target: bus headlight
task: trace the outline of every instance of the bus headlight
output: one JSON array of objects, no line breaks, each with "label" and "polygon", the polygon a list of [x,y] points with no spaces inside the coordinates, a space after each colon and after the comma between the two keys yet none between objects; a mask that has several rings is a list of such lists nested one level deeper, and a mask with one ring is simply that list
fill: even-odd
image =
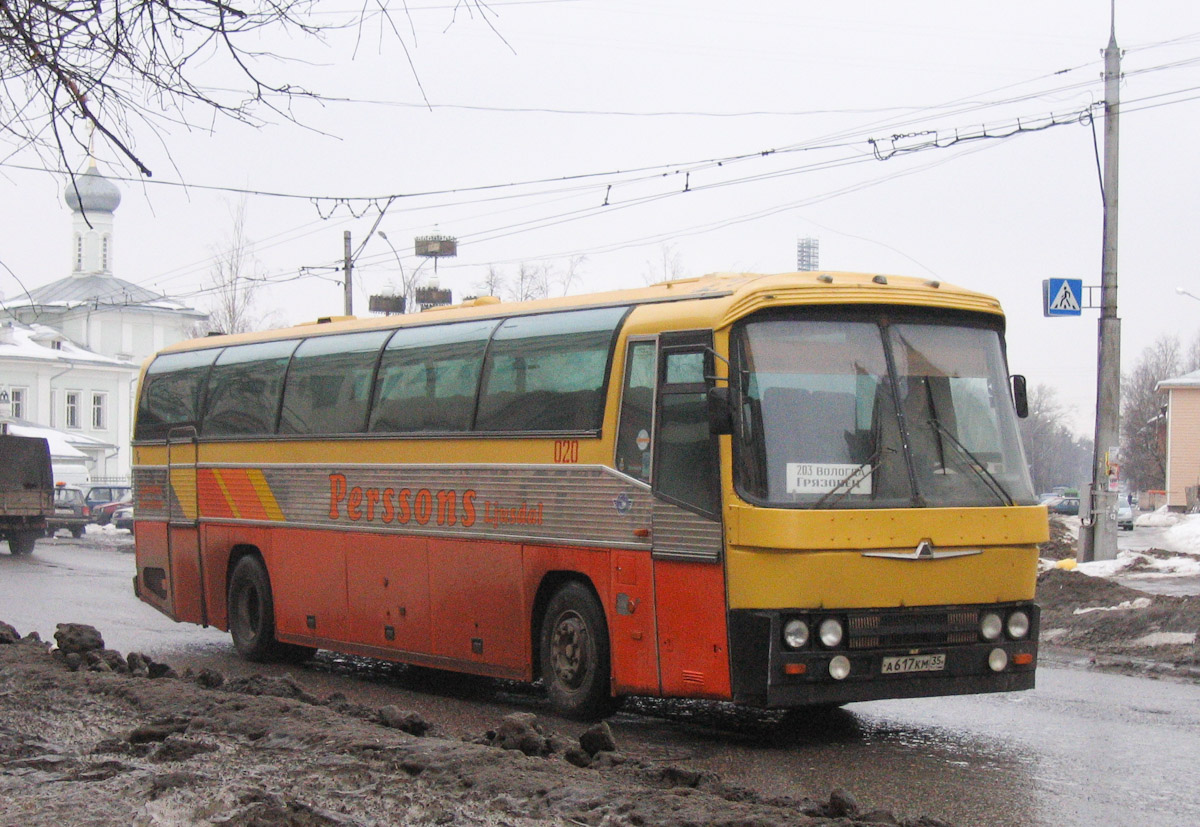
[{"label": "bus headlight", "polygon": [[1024,611],[1018,610],[1009,615],[1007,623],[1007,631],[1010,638],[1015,639],[1023,639],[1029,634],[1030,628],[1030,620],[1028,614]]},{"label": "bus headlight", "polygon": [[794,618],[786,622],[783,629],[783,636],[785,644],[793,649],[801,649],[805,647],[809,640],[809,628],[806,622],[798,618]]},{"label": "bus headlight", "polygon": [[992,671],[997,673],[1002,671],[1008,666],[1008,656],[1004,649],[996,648],[989,653],[988,664]]},{"label": "bus headlight", "polygon": [[832,678],[836,680],[843,680],[850,675],[851,667],[850,659],[843,655],[838,655],[831,659],[829,666],[829,673]]},{"label": "bus headlight", "polygon": [[988,641],[994,641],[999,639],[1003,632],[1003,622],[999,614],[990,612],[983,615],[980,622],[980,632],[983,638]]},{"label": "bus headlight", "polygon": [[834,648],[841,644],[844,632],[842,624],[837,618],[827,618],[820,623],[819,630],[819,637],[822,645],[828,648]]}]

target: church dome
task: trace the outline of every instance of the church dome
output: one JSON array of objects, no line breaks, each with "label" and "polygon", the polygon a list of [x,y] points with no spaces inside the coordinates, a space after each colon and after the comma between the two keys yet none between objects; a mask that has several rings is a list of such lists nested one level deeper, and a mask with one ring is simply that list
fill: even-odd
[{"label": "church dome", "polygon": [[114,184],[99,173],[93,162],[85,172],[68,181],[65,188],[64,194],[67,205],[76,213],[99,212],[113,212],[119,206],[121,199],[120,191]]}]

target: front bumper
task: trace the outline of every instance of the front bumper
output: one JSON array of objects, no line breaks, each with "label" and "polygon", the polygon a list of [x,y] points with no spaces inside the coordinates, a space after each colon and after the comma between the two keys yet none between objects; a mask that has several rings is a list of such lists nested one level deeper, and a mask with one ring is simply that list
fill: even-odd
[{"label": "front bumper", "polygon": [[[1027,602],[984,606],[928,607],[852,612],[765,610],[732,611],[729,620],[734,700],[744,704],[768,708],[789,708],[817,704],[834,704],[872,700],[1021,690],[1034,687],[1037,656],[1038,608]],[[831,650],[815,644],[798,651],[789,650],[782,641],[782,626],[788,617],[799,615],[815,616],[838,615],[850,627],[871,627],[872,635],[848,633],[843,645]],[[989,611],[1010,612],[1018,608],[1027,612],[1030,618],[1029,635],[1019,640],[984,641],[960,624],[958,629],[946,620]],[[884,674],[884,658],[944,655],[944,664],[939,670]],[[830,663],[838,655],[849,660],[849,675],[839,681],[830,676]],[[996,649],[1005,652],[1004,667],[997,671],[988,662]]]}]

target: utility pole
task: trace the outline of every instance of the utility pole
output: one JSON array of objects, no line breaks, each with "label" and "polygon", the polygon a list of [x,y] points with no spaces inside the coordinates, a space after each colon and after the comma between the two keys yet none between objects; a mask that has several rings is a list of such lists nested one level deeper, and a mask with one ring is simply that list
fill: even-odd
[{"label": "utility pole", "polygon": [[1112,0],[1112,20],[1109,43],[1105,49],[1105,110],[1103,196],[1103,245],[1099,331],[1095,437],[1093,475],[1087,513],[1080,536],[1078,558],[1081,562],[1114,559],[1117,551],[1116,490],[1110,490],[1110,465],[1118,459],[1110,454],[1119,447],[1120,359],[1120,320],[1117,316],[1118,178],[1120,53],[1115,38],[1115,0]]},{"label": "utility pole", "polygon": [[347,229],[344,233],[344,315],[349,316],[353,316],[352,271],[351,232]]}]

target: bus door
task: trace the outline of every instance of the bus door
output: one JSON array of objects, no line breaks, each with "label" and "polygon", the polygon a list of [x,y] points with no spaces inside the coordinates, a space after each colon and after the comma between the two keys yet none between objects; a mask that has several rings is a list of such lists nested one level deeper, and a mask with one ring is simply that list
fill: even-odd
[{"label": "bus door", "polygon": [[727,642],[718,451],[718,440],[709,430],[707,395],[714,373],[712,330],[667,332],[660,336],[656,376],[657,385],[651,465],[652,513],[652,548],[660,675],[663,694],[720,698],[730,696]]},{"label": "bus door", "polygon": [[197,481],[198,435],[194,426],[172,428],[167,437],[167,456],[169,487],[167,502],[167,546],[169,587],[173,605],[172,616],[177,620],[208,625],[207,607],[203,585],[204,581],[203,559],[200,550],[198,489]]}]

